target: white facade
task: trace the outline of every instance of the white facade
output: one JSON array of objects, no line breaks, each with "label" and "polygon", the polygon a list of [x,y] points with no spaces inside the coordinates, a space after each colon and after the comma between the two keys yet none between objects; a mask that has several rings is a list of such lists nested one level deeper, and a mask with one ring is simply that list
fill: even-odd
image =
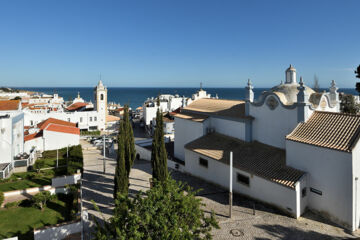
[{"label": "white facade", "polygon": [[[302,201],[297,201],[298,198],[301,198],[300,194],[301,186],[305,186],[305,180],[299,181],[295,189],[292,189],[257,176],[235,168],[233,170],[233,191],[271,204],[289,213],[295,217],[299,217],[304,211],[305,207],[301,205]],[[217,184],[227,189],[229,188],[229,165],[223,163],[185,149],[185,172],[186,172],[210,182]],[[244,185],[243,183],[237,182],[237,172],[250,178],[249,185]],[[199,159],[200,157],[208,160],[208,168],[204,167],[199,164]]]},{"label": "white facade", "polygon": [[105,130],[106,126],[106,118],[108,113],[107,104],[107,89],[103,84],[101,80],[100,80],[98,84],[95,88],[95,93],[94,91],[95,97],[95,108],[98,113],[98,117],[99,125],[98,123],[99,129],[100,130]]},{"label": "white facade", "polygon": [[78,127],[82,130],[93,130],[98,128],[100,129],[99,113],[96,111],[92,111],[60,112],[53,112],[55,111],[36,113],[26,110],[25,108],[24,113],[24,121],[25,126],[34,126],[43,121],[49,118],[54,118],[78,124]]},{"label": "white facade", "polygon": [[264,93],[257,100],[253,99],[252,85],[250,79],[246,88],[247,94],[245,101],[245,120],[238,120],[207,112],[208,106],[204,106],[204,112],[194,110],[192,114],[206,116],[199,122],[200,117],[184,117],[190,110],[185,109],[180,112],[179,117],[175,117],[175,145],[174,149],[175,157],[185,161],[185,171],[199,177],[227,188],[229,166],[223,163],[202,155],[208,162],[208,168],[204,167],[199,164],[200,155],[192,151],[185,149],[185,145],[211,132],[215,132],[242,140],[247,142],[256,141],[278,148],[286,150],[286,166],[300,170],[306,173],[296,184],[296,189],[291,189],[238,169],[233,170],[251,178],[249,186],[237,183],[234,175],[234,191],[275,205],[286,210],[296,217],[300,216],[307,207],[352,230],[358,229],[360,224],[360,191],[358,184],[360,173],[360,144],[356,145],[350,152],[342,151],[286,140],[286,136],[291,133],[300,125],[308,120],[316,111],[340,113],[340,103],[335,82],[332,81],[328,92],[317,93],[305,85],[301,77],[299,84],[296,79],[296,69],[291,66],[285,71],[285,81]]},{"label": "white facade", "polygon": [[[336,222],[354,230],[353,226],[359,226],[359,211],[356,218],[357,225],[352,224],[353,218],[353,203],[353,195],[355,183],[355,177],[360,176],[360,171],[358,162],[353,158],[353,154],[358,157],[359,155],[305,144],[290,141],[286,141],[287,165],[303,171],[307,172],[308,199],[307,206],[327,216]],[[322,195],[311,191],[310,189],[314,189],[320,191]],[[358,145],[356,150],[360,149]],[[353,170],[353,165],[356,166]]]},{"label": "white facade", "polygon": [[24,152],[24,141],[23,143],[24,135],[24,114],[20,111],[0,111],[0,163],[12,163],[16,155]]}]

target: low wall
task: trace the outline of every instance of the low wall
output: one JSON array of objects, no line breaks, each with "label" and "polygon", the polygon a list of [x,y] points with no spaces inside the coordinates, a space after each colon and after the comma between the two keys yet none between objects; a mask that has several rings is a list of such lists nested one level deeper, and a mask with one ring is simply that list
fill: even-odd
[{"label": "low wall", "polygon": [[[145,148],[138,145],[135,145],[136,155],[139,154],[140,159],[144,160],[151,161],[151,151]],[[177,163],[169,159],[168,159],[167,163],[169,168],[173,169],[177,171],[184,172],[184,165]]]},{"label": "low wall", "polygon": [[4,192],[4,197],[10,197],[19,195],[32,194],[42,191],[49,191],[53,188],[49,185],[46,185],[46,186],[30,188],[25,189],[21,190],[16,190],[12,191]]},{"label": "low wall", "polygon": [[68,185],[77,184],[78,182],[81,178],[81,174],[79,173],[76,174],[67,176],[57,177],[56,177],[52,179],[52,187],[62,187],[66,185]]},{"label": "low wall", "polygon": [[54,225],[56,226],[50,226],[39,229],[34,229],[34,240],[38,240],[59,239],[63,239],[72,234],[78,233],[82,232],[82,225],[80,220],[76,220],[78,221],[73,222],[75,221]]}]

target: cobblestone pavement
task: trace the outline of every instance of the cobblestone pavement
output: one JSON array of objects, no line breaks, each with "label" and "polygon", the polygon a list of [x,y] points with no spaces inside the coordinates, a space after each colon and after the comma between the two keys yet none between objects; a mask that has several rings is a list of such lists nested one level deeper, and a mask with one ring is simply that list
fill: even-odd
[{"label": "cobblestone pavement", "polygon": [[[228,217],[229,208],[228,203],[228,194],[224,189],[189,175],[174,171],[172,174],[173,178],[187,183],[195,189],[202,189],[198,194],[205,204],[204,210],[209,213],[214,210],[221,228],[213,231],[214,239],[218,240],[223,239],[253,239],[257,240],[272,239],[293,239],[297,240],[314,239],[356,239],[360,234],[356,233],[350,234],[343,229],[332,224],[312,213],[308,212],[297,220],[282,214],[276,210],[268,206],[234,194],[233,218],[230,220]],[[103,174],[103,159],[99,150],[93,149],[89,143],[82,141],[84,156],[83,199],[84,209],[88,210],[90,218],[102,216],[93,209],[91,200],[94,200],[101,210],[106,218],[110,216],[113,208],[113,179],[115,164],[115,159],[110,159],[106,161],[106,173]],[[151,176],[151,165],[149,161],[140,160],[135,162],[130,175],[130,185],[129,194],[137,194],[140,190],[145,191],[149,189],[149,179]],[[93,225],[89,222],[88,226],[85,228],[85,232],[89,232]],[[253,214],[254,210],[255,205],[255,215]]]}]

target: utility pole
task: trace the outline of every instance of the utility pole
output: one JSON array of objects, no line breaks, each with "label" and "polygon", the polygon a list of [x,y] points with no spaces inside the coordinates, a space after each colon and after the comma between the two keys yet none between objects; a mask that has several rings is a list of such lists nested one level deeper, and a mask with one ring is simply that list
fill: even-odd
[{"label": "utility pole", "polygon": [[106,169],[105,158],[106,158],[105,151],[106,150],[105,141],[106,137],[105,139],[105,135],[104,134],[103,141],[103,173],[105,174],[106,173]]},{"label": "utility pole", "polygon": [[59,161],[58,152],[58,148],[57,150],[57,155],[56,168],[58,168],[58,159]]},{"label": "utility pole", "polygon": [[231,220],[232,216],[232,206],[233,202],[232,187],[233,171],[233,153],[231,150],[230,155],[230,169],[229,186],[229,217]]}]

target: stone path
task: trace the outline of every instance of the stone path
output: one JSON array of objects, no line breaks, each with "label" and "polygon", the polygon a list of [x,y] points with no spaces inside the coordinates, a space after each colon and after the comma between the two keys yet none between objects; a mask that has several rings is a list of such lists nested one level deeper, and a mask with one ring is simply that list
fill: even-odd
[{"label": "stone path", "polygon": [[[215,212],[221,228],[213,231],[214,239],[218,240],[223,239],[253,239],[257,240],[272,239],[293,239],[297,240],[314,239],[353,239],[359,236],[359,233],[349,234],[343,229],[332,224],[309,212],[297,220],[281,214],[274,209],[259,203],[255,203],[255,215],[253,215],[254,201],[235,195],[234,198],[233,217],[230,221],[228,218],[228,194],[224,189],[183,173],[177,172],[172,172],[173,178],[187,183],[196,189],[203,189],[198,195],[206,205],[203,209],[207,212]],[[115,164],[115,159],[106,160],[106,174],[103,174],[103,163],[102,156],[99,150],[91,149],[92,145],[82,140],[84,158],[83,197],[83,202],[84,208],[88,210],[90,219],[93,217],[98,218],[102,215],[93,210],[91,200],[94,200],[101,210],[105,218],[110,217],[113,207],[113,179]],[[149,179],[151,176],[151,165],[149,161],[140,160],[135,162],[130,175],[130,185],[129,194],[136,194],[139,190],[146,191],[149,187]],[[85,233],[89,233],[92,226],[91,222],[85,226]]]}]

